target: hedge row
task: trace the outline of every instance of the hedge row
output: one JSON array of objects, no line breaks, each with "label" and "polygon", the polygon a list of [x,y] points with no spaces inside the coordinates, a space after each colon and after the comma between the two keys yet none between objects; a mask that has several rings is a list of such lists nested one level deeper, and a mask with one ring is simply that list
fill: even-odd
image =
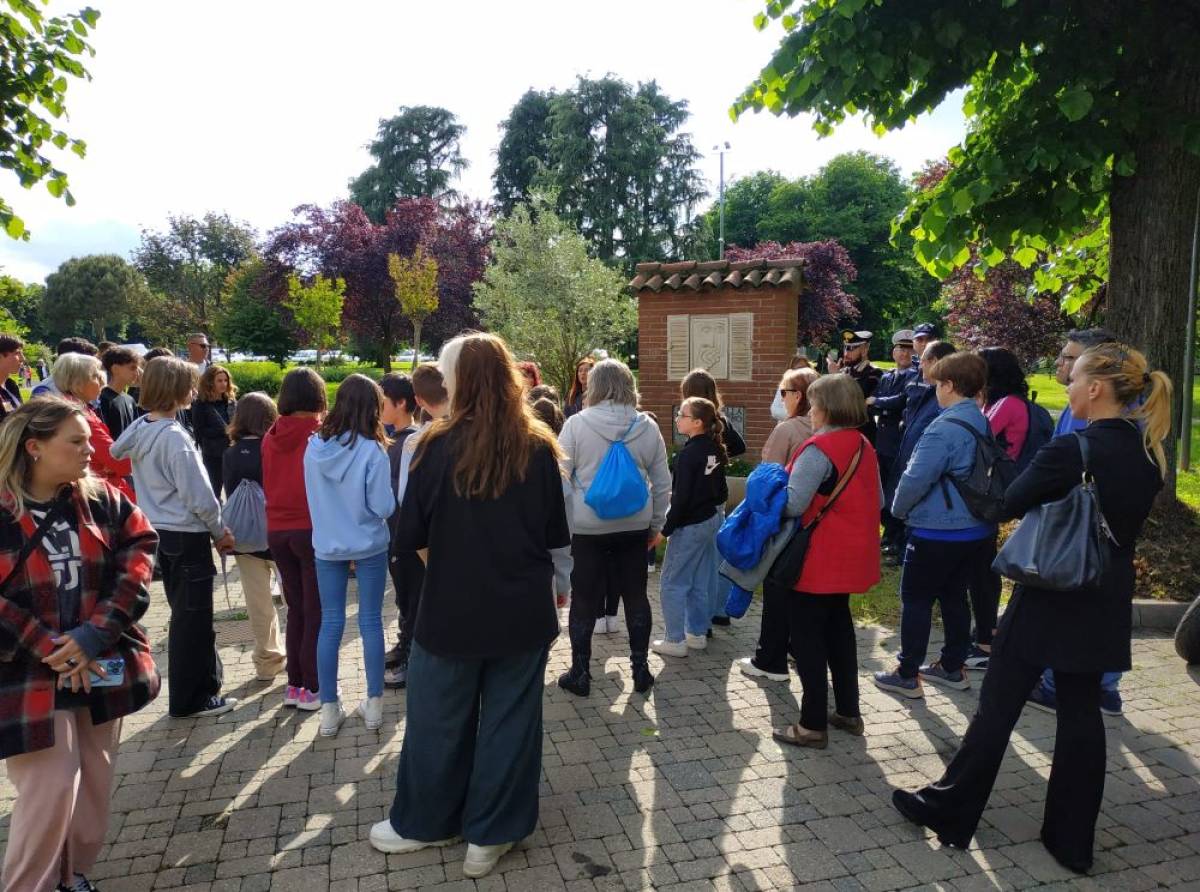
[{"label": "hedge row", "polygon": [[[278,395],[283,377],[287,370],[272,362],[240,362],[225,365],[240,393],[260,391],[273,397]],[[378,381],[384,373],[382,369],[367,365],[322,366],[318,373],[327,384],[340,384],[348,376],[355,373],[364,374]]]}]

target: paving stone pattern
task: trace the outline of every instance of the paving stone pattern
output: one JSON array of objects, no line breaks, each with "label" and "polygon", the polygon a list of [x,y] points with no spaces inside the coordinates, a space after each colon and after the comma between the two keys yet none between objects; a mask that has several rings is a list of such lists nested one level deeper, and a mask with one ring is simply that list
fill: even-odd
[{"label": "paving stone pattern", "polygon": [[[632,693],[624,635],[596,637],[592,697],[576,700],[553,684],[570,659],[565,633],[554,646],[546,679],[541,826],[482,881],[467,880],[460,869],[464,845],[400,856],[377,854],[367,841],[369,827],[384,817],[392,798],[404,727],[404,693],[386,693],[384,729],[370,733],[353,717],[333,740],[317,737],[318,715],[282,709],[283,676],[271,684],[254,680],[245,621],[218,623],[228,693],[244,698],[236,711],[216,719],[175,721],[166,715],[166,695],[125,723],[108,841],[92,878],[107,892],[162,889],[214,892],[433,890],[740,890],[805,888],[838,890],[1083,888],[1104,889],[1200,888],[1200,671],[1183,666],[1165,637],[1135,641],[1135,670],[1125,679],[1126,716],[1108,720],[1109,767],[1094,873],[1080,879],[1058,867],[1037,841],[1054,733],[1053,717],[1026,710],[972,849],[950,851],[899,817],[889,805],[890,791],[935,779],[965,728],[978,693],[928,690],[925,702],[894,699],[870,686],[867,673],[888,665],[897,643],[894,631],[872,626],[859,631],[866,738],[834,733],[827,751],[783,749],[770,738],[770,728],[797,719],[799,686],[749,680],[733,668],[734,659],[752,653],[758,627],[758,610],[716,634],[707,651],[684,659],[650,659],[659,679],[649,699]],[[344,642],[341,684],[351,704],[364,694],[360,642],[352,619]],[[148,625],[159,650],[165,645],[166,607],[157,583]],[[0,767],[0,845],[6,838],[14,791]],[[394,635],[394,608],[388,607],[388,639]]]}]

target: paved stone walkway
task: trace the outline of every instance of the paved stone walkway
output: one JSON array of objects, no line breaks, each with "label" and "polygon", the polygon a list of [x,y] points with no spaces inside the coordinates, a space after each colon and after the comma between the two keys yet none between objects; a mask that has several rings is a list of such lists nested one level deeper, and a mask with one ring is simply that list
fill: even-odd
[{"label": "paved stone walkway", "polygon": [[[758,626],[757,609],[729,630],[719,630],[707,652],[666,663],[652,655],[658,681],[649,700],[632,693],[622,635],[597,638],[592,697],[582,701],[552,685],[570,657],[565,635],[555,645],[547,674],[541,826],[489,876],[475,884],[460,873],[464,845],[388,857],[371,850],[366,835],[391,802],[404,727],[404,694],[387,692],[383,731],[369,732],[353,718],[334,739],[319,739],[317,715],[282,709],[283,678],[272,684],[254,681],[245,621],[218,624],[229,692],[244,699],[237,710],[216,720],[171,720],[164,696],[125,724],[108,844],[93,877],[106,892],[163,889],[209,892],[436,890],[784,889],[797,887],[836,890],[1066,888],[1200,888],[1200,671],[1183,666],[1166,638],[1137,639],[1134,670],[1124,683],[1127,713],[1109,720],[1109,770],[1094,875],[1080,880],[1057,866],[1037,840],[1053,735],[1053,717],[1027,710],[971,851],[949,851],[899,818],[889,805],[890,790],[937,778],[974,708],[977,692],[928,691],[926,702],[899,701],[866,683],[868,672],[886,665],[897,641],[894,632],[873,626],[859,631],[866,738],[835,733],[826,751],[781,751],[768,730],[798,717],[798,686],[750,680],[731,668],[735,658],[751,653]],[[342,686],[351,704],[362,695],[361,651],[352,620],[344,648]],[[158,648],[163,646],[166,612],[160,585],[148,623]],[[13,792],[0,768],[0,836],[6,839]]]}]

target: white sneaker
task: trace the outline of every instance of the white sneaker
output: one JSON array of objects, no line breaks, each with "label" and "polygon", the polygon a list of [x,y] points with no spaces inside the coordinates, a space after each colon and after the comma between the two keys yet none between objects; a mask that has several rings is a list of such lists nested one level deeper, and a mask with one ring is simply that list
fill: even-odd
[{"label": "white sneaker", "polygon": [[687,657],[689,650],[686,642],[672,642],[659,639],[652,642],[650,646],[651,650],[661,655],[679,657]]},{"label": "white sneaker", "polygon": [[346,717],[346,712],[340,700],[334,702],[321,704],[319,734],[323,737],[330,737],[335,736]]},{"label": "white sneaker", "polygon": [[486,876],[495,866],[502,856],[512,849],[516,843],[511,842],[502,844],[484,846],[469,844],[467,850],[463,865],[463,872],[466,877],[473,878],[480,878]]},{"label": "white sneaker", "polygon": [[431,847],[440,847],[450,845],[458,841],[458,837],[454,837],[436,841],[423,841],[406,839],[398,835],[388,819],[373,825],[370,831],[369,838],[371,845],[378,851],[394,854],[405,854]]},{"label": "white sneaker", "polygon": [[359,703],[356,713],[362,717],[368,730],[377,730],[383,725],[383,712],[382,697],[369,697]]},{"label": "white sneaker", "polygon": [[609,630],[606,616],[602,615],[597,618],[595,623],[594,634],[599,635],[607,634]]},{"label": "white sneaker", "polygon": [[620,622],[618,617],[614,615],[606,617],[607,632],[611,634],[619,631],[620,627]]},{"label": "white sneaker", "polygon": [[704,635],[698,635],[686,634],[686,646],[691,649],[696,650],[704,650],[707,646],[707,637]]},{"label": "white sneaker", "polygon": [[765,678],[769,680],[786,682],[790,679],[787,673],[778,673],[768,672],[760,668],[753,663],[753,658],[749,657],[739,659],[736,664],[742,673],[748,676]]}]

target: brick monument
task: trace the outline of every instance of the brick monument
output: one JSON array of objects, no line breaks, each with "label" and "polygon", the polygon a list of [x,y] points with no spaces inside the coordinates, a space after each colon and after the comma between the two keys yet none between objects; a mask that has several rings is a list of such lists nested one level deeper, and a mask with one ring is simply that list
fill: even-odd
[{"label": "brick monument", "polygon": [[637,264],[630,288],[637,296],[639,308],[639,385],[643,409],[654,413],[668,442],[674,437],[674,411],[679,403],[679,383],[692,368],[705,367],[717,381],[730,420],[748,443],[744,460],[757,464],[761,457],[761,448],[775,424],[769,409],[780,378],[795,353],[797,339],[798,303],[803,284],[801,260],[761,260]]}]

